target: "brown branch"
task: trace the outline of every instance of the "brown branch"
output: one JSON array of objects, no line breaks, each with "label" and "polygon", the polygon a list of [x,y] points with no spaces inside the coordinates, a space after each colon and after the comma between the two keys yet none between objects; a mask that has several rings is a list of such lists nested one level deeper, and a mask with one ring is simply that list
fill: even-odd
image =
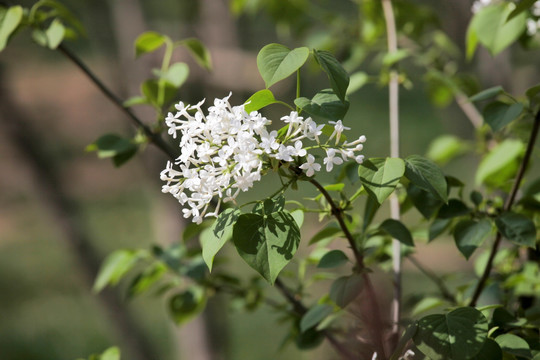
[{"label": "brown branch", "polygon": [[[540,109],[536,115],[528,142],[526,151],[517,174],[511,191],[504,204],[503,209],[505,211],[510,211],[514,202],[525,172],[531,157],[536,139],[540,126]],[[470,302],[468,306],[475,306],[484,288],[493,266],[493,262],[502,238],[502,234],[498,231],[489,256],[486,266],[482,275],[478,282]]]},{"label": "brown branch", "polygon": [[354,238],[344,221],[342,208],[338,207],[330,195],[322,185],[312,178],[308,179],[321,193],[329,204],[331,208],[332,215],[336,218],[353,252],[357,265],[357,272],[361,273],[364,283],[364,287],[366,291],[369,304],[370,311],[364,315],[369,318],[369,322],[372,327],[374,346],[378,355],[378,359],[383,360],[387,358],[386,355],[385,344],[383,330],[383,322],[381,316],[376,294],[365,267],[363,255],[359,251]]},{"label": "brown branch", "polygon": [[178,156],[178,153],[164,141],[160,134],[153,131],[141,120],[133,113],[130,108],[123,105],[123,101],[110,90],[89,68],[85,63],[70,50],[65,45],[61,44],[57,49],[77,66],[98,88],[113,104],[129,117],[132,122],[138,127],[142,129],[149,140],[173,160]]}]

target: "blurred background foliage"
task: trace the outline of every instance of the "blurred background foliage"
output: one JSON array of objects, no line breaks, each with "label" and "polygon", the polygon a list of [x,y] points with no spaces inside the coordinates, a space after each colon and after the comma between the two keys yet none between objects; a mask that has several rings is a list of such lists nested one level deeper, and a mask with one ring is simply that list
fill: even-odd
[{"label": "blurred background foliage", "polygon": [[[324,346],[314,351],[300,352],[293,346],[282,347],[284,330],[268,308],[260,307],[253,315],[234,311],[235,305],[222,296],[213,298],[203,316],[179,329],[173,325],[161,298],[148,296],[129,301],[123,288],[98,296],[90,292],[96,264],[87,257],[99,260],[118,247],[146,248],[155,243],[165,246],[180,239],[181,212],[175,200],[160,193],[159,173],[167,159],[150,145],[139,158],[118,169],[83,149],[105,132],[135,133],[126,120],[78,70],[58,53],[34,45],[28,36],[17,36],[0,57],[0,262],[0,360],[68,360],[98,352],[117,343],[127,359],[327,359],[331,356]],[[366,157],[388,155],[387,90],[378,78],[380,59],[366,51],[385,46],[383,17],[379,24],[366,22],[358,8],[377,13],[376,5],[370,10],[368,1],[336,0],[158,0],[63,0],[64,4],[80,19],[87,30],[86,36],[68,44],[112,89],[125,98],[139,94],[139,83],[150,76],[150,69],[160,65],[160,52],[134,60],[133,41],[143,31],[154,30],[176,39],[198,37],[209,47],[214,67],[210,73],[199,68],[179,49],[174,57],[190,64],[189,82],[182,88],[178,98],[191,104],[202,98],[224,97],[232,90],[232,103],[239,103],[264,86],[256,68],[256,54],[261,47],[271,42],[328,49],[344,60],[348,70],[375,74],[375,79],[350,96],[351,108],[344,122],[358,135],[367,135]],[[470,15],[470,0],[444,1],[410,1],[426,11],[415,12],[423,21],[407,20],[406,1],[397,7],[401,30],[423,33],[418,24],[439,24],[457,45],[456,65],[463,71],[481,75],[476,90],[501,83],[509,93],[520,94],[538,78],[538,51],[525,53],[516,46],[494,59],[481,50],[471,63],[463,60],[465,31]],[[446,132],[466,141],[474,139],[474,127],[442,90],[433,89],[433,84],[414,81],[401,93],[402,154],[425,154],[432,139]],[[429,267],[444,275],[469,266],[447,238],[425,248],[420,242],[417,246],[418,257]],[[470,154],[447,163],[444,171],[472,181],[478,158]],[[430,286],[417,279],[415,269],[405,268],[405,297],[414,298],[415,289]],[[326,84],[324,75],[307,75],[304,90],[309,97]],[[281,98],[290,98],[295,87],[289,82],[273,90]],[[424,71],[405,61],[409,79],[424,75]],[[306,227],[306,240],[319,228],[313,220]],[[136,110],[141,117],[152,120],[152,113],[143,108]],[[242,263],[234,265],[239,274],[252,272]],[[269,118],[278,113],[271,107],[266,113]],[[34,1],[19,1],[29,7]],[[381,287],[380,294],[390,290]]]}]

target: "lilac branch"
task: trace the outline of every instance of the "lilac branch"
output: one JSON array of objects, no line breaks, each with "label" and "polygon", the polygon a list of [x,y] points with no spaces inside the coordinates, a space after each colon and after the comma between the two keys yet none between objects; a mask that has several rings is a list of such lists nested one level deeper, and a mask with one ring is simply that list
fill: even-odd
[{"label": "lilac branch", "polygon": [[[506,211],[510,211],[512,207],[523,178],[524,174],[529,163],[540,126],[540,109],[536,115],[528,142],[526,151],[517,174],[512,188],[509,195],[506,200],[502,210]],[[492,246],[490,254],[482,275],[478,282],[470,302],[468,306],[475,306],[485,286],[490,274],[497,251],[502,239],[502,234],[498,231],[494,242]]]}]

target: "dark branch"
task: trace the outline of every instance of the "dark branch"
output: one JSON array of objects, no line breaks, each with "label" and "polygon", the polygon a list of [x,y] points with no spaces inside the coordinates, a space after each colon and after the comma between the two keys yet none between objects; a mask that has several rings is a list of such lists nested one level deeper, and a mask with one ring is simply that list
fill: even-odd
[{"label": "dark branch", "polygon": [[[536,139],[540,126],[540,109],[536,115],[528,142],[526,151],[517,174],[511,191],[505,202],[503,209],[505,211],[510,211],[514,202],[525,172],[531,157]],[[483,273],[476,287],[473,295],[469,304],[469,306],[475,306],[484,288],[493,266],[493,262],[502,238],[502,234],[498,231]]]}]

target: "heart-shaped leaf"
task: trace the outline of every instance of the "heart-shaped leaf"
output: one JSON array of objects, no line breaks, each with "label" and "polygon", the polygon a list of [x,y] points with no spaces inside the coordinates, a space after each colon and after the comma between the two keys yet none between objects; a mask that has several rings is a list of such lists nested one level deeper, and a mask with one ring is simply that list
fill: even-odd
[{"label": "heart-shaped leaf", "polygon": [[470,359],[480,352],[487,338],[488,322],[481,312],[471,307],[462,307],[445,314],[437,314],[426,316],[418,321],[418,328],[413,338],[415,344],[419,350],[433,360],[466,360]]},{"label": "heart-shaped leaf", "polygon": [[457,224],[454,230],[454,239],[460,252],[468,259],[472,254],[484,241],[490,234],[492,229],[491,222],[487,218],[479,221],[469,220],[463,220]]},{"label": "heart-shaped leaf", "polygon": [[517,119],[522,112],[525,107],[520,103],[508,104],[498,101],[496,101],[489,104],[484,108],[483,113],[484,121],[489,124],[494,131],[498,131],[507,125],[514,120]]},{"label": "heart-shaped leaf", "polygon": [[273,284],[279,273],[289,262],[295,253],[298,247],[300,239],[300,231],[296,222],[292,216],[287,210],[281,211],[263,215],[257,214],[246,214],[240,215],[233,228],[233,240],[239,254],[246,262],[249,265],[258,272],[269,282]]},{"label": "heart-shaped leaf", "polygon": [[526,28],[526,20],[527,16],[524,12],[507,21],[514,8],[514,3],[501,3],[485,7],[475,14],[469,26],[471,31],[475,34],[478,41],[490,51],[492,55],[496,55],[516,41]]},{"label": "heart-shaped leaf", "polygon": [[535,248],[536,242],[536,228],[532,220],[523,215],[512,212],[503,212],[495,221],[497,227],[503,236],[517,245],[529,246],[527,247]]},{"label": "heart-shaped leaf", "polygon": [[380,205],[394,190],[405,172],[405,162],[399,158],[373,158],[363,162],[359,167],[358,171],[361,182],[367,192],[377,200]]},{"label": "heart-shaped leaf", "polygon": [[444,202],[447,202],[447,183],[444,175],[440,168],[434,163],[432,161],[417,155],[413,155],[406,158],[405,163],[405,176],[413,183],[422,189],[431,193]]},{"label": "heart-shaped leaf", "polygon": [[296,48],[292,50],[281,44],[272,43],[265,46],[261,49],[257,57],[257,65],[260,73],[265,83],[267,88],[286,78],[298,70],[306,61],[309,55],[309,49],[305,47]]}]

